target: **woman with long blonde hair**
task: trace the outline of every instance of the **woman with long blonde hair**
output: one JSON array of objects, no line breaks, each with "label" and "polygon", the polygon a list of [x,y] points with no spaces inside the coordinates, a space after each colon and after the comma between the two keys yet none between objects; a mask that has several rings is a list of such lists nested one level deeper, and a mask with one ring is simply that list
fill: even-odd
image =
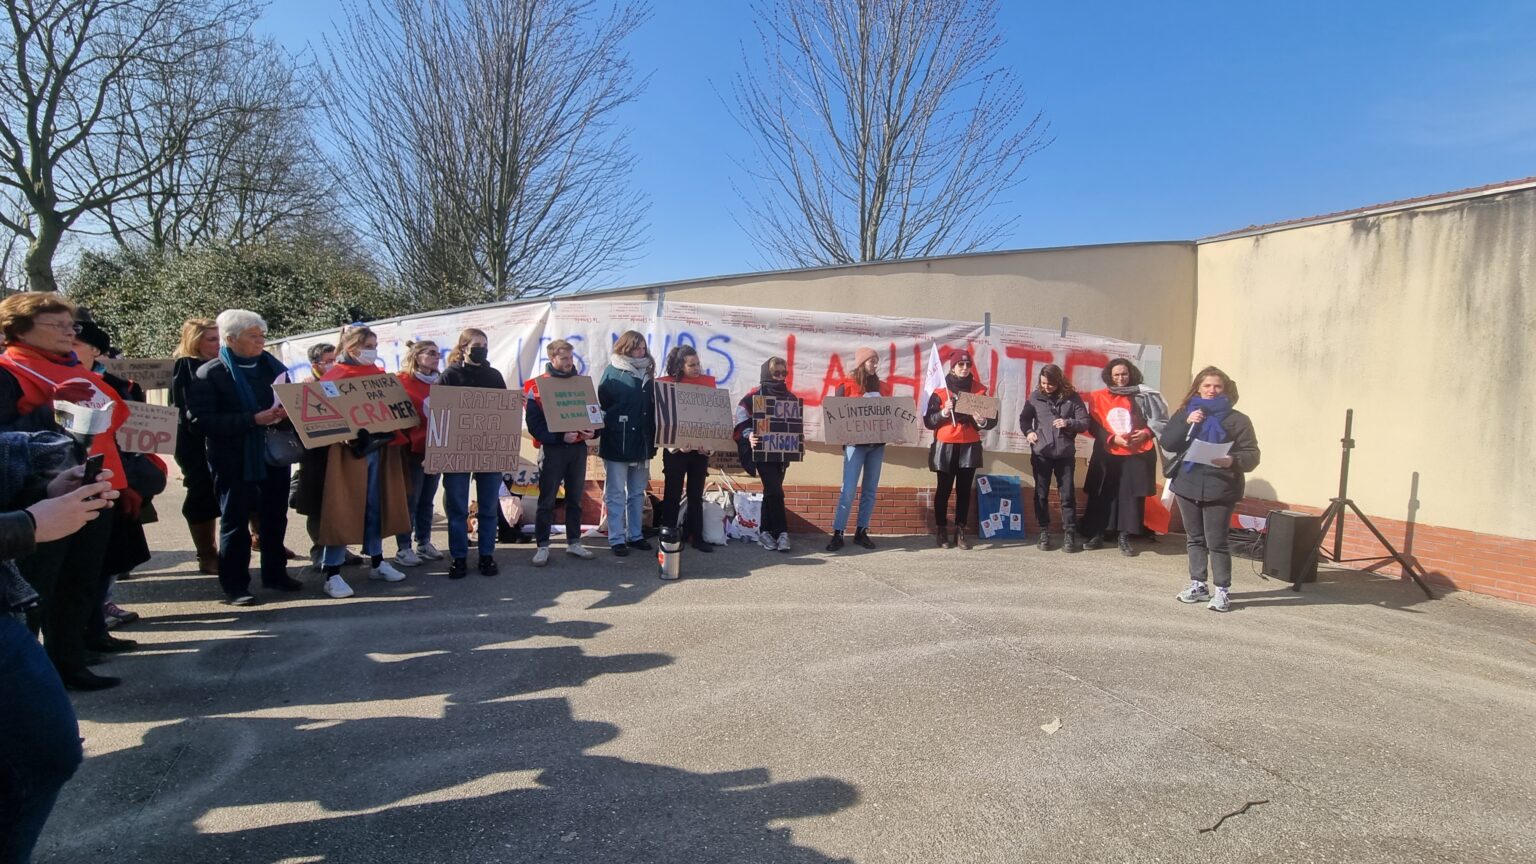
[{"label": "woman with long blonde hair", "polygon": [[200,572],[206,575],[218,575],[217,521],[220,514],[213,478],[208,466],[205,439],[194,428],[187,410],[187,392],[198,368],[218,357],[222,342],[215,319],[194,317],[183,322],[178,346],[174,354],[176,359],[169,396],[170,404],[178,408],[178,433],[174,458],[180,469],[186,493],[182,508],[196,552]]},{"label": "woman with long blonde hair", "polygon": [[[412,531],[397,535],[398,550],[394,561],[404,567],[418,566],[423,560],[438,561],[445,556],[431,543],[431,529],[434,512],[434,503],[441,475],[425,473],[424,465],[427,424],[426,407],[432,385],[439,382],[440,349],[433,340],[407,342],[406,351],[398,377],[412,401],[421,422],[407,432],[409,442],[407,461],[410,480],[409,503]],[[414,533],[415,549],[411,542]]]}]

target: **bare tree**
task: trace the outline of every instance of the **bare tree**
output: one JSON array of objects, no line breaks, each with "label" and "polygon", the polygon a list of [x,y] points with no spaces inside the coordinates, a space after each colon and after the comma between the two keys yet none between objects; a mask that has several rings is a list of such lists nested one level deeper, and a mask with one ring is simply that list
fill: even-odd
[{"label": "bare tree", "polygon": [[257,8],[248,0],[7,0],[8,27],[0,27],[0,54],[5,60],[0,77],[0,185],[16,190],[27,203],[29,218],[17,221],[0,212],[0,224],[31,241],[24,261],[28,282],[35,290],[56,290],[53,259],[65,232],[84,216],[98,213],[107,205],[139,193],[145,181],[183,148],[191,131],[222,107],[195,104],[143,131],[142,139],[157,143],[148,154],[126,144],[149,83],[166,69],[195,69],[207,53],[242,37]]},{"label": "bare tree", "polygon": [[1023,162],[1049,143],[1042,114],[1024,115],[1024,93],[996,58],[1002,43],[996,31],[997,0],[777,0],[757,7],[764,66],[740,73],[734,86],[737,118],[757,143],[757,160],[746,168],[753,190],[740,190],[750,218],[747,229],[763,252],[797,266],[896,259],[978,250],[999,241],[1014,220],[991,212],[1000,195],[1020,182]]},{"label": "bare tree", "polygon": [[[161,165],[147,175],[136,194],[121,197],[101,208],[100,222],[119,244],[165,251],[212,243],[232,245],[267,239],[287,226],[324,218],[331,208],[326,169],[310,128],[309,72],[270,40],[242,39],[211,49],[194,67],[159,67],[142,83],[143,103],[124,122],[122,146],[138,162]],[[156,130],[178,125],[177,117],[202,116],[205,122],[187,129],[183,146],[167,159],[154,159],[161,146]]]},{"label": "bare tree", "polygon": [[505,299],[582,286],[627,261],[637,247],[645,205],[627,186],[632,160],[614,123],[615,110],[635,97],[641,87],[621,43],[644,19],[644,9],[623,2],[601,16],[591,0],[376,0],[365,8],[349,7],[345,29],[330,43],[329,123],[341,155],[338,174],[361,220],[408,284],[437,295],[468,291],[471,299]]}]

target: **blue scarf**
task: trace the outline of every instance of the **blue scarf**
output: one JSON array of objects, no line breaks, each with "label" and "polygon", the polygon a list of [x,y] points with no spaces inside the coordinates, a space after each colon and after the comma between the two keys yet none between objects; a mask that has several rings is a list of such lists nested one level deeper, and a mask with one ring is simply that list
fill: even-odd
[{"label": "blue scarf", "polygon": [[[1191,438],[1212,443],[1222,443],[1228,439],[1221,422],[1231,413],[1232,405],[1228,396],[1222,395],[1211,399],[1196,397],[1189,401],[1186,415],[1198,409],[1205,413],[1204,419],[1192,429]],[[1195,463],[1185,461],[1182,466],[1187,470],[1192,469]]]},{"label": "blue scarf", "polygon": [[[264,429],[260,426],[254,426],[244,434],[243,447],[244,462],[243,479],[248,482],[260,482],[266,479],[267,472]],[[220,357],[230,372],[234,384],[234,388],[242,410],[253,414],[263,410],[257,403],[254,393],[246,379],[236,357],[228,347],[220,348]],[[255,362],[260,363],[259,355]]]}]

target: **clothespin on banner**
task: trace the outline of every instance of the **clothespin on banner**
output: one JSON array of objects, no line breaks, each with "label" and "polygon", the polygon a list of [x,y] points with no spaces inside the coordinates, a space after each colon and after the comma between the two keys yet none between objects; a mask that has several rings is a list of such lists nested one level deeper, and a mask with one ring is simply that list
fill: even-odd
[{"label": "clothespin on banner", "polygon": [[1136,353],[1136,360],[1139,365],[1141,363],[1146,345],[1143,341],[1139,346]]},{"label": "clothespin on banner", "polygon": [[1065,339],[1068,331],[1069,317],[1063,316],[1061,320],[1060,334],[1060,338]]},{"label": "clothespin on banner", "polygon": [[990,337],[991,329],[991,324],[992,314],[989,312],[984,313],[983,330],[983,335],[986,337]]},{"label": "clothespin on banner", "polygon": [[657,291],[656,306],[656,314],[658,318],[662,315],[662,311],[665,297],[665,289],[660,289]]}]

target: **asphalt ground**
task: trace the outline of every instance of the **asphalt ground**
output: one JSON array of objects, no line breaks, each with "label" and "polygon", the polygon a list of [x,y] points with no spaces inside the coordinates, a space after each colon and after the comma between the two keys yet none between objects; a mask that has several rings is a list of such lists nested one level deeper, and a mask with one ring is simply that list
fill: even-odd
[{"label": "asphalt ground", "polygon": [[[126,679],[115,691],[75,694],[88,759],[64,792],[39,848],[39,862],[1087,862],[1142,861],[1533,862],[1536,848],[1536,609],[1462,593],[1428,601],[1412,584],[1356,572],[1327,572],[1300,593],[1256,575],[1256,563],[1238,559],[1230,614],[1173,601],[1186,582],[1181,537],[1170,537],[1133,559],[1110,547],[1073,556],[1016,545],[942,551],[924,537],[878,538],[880,549],[823,553],[824,536],[799,536],[790,555],[736,543],[711,555],[685,552],[683,581],[659,581],[653,556],[578,560],[557,552],[548,568],[530,567],[531,545],[500,547],[501,576],[448,581],[443,566],[416,567],[401,584],[374,582],[350,568],[355,598],[330,600],[310,572],[301,595],[262,594],[263,606],[224,607],[214,578],[197,575],[174,489],[157,504],[167,521],[151,527],[151,547],[164,551],[119,588],[119,602],[144,616],[119,632],[143,646],[97,667]],[[289,546],[308,548],[295,519]]]}]

